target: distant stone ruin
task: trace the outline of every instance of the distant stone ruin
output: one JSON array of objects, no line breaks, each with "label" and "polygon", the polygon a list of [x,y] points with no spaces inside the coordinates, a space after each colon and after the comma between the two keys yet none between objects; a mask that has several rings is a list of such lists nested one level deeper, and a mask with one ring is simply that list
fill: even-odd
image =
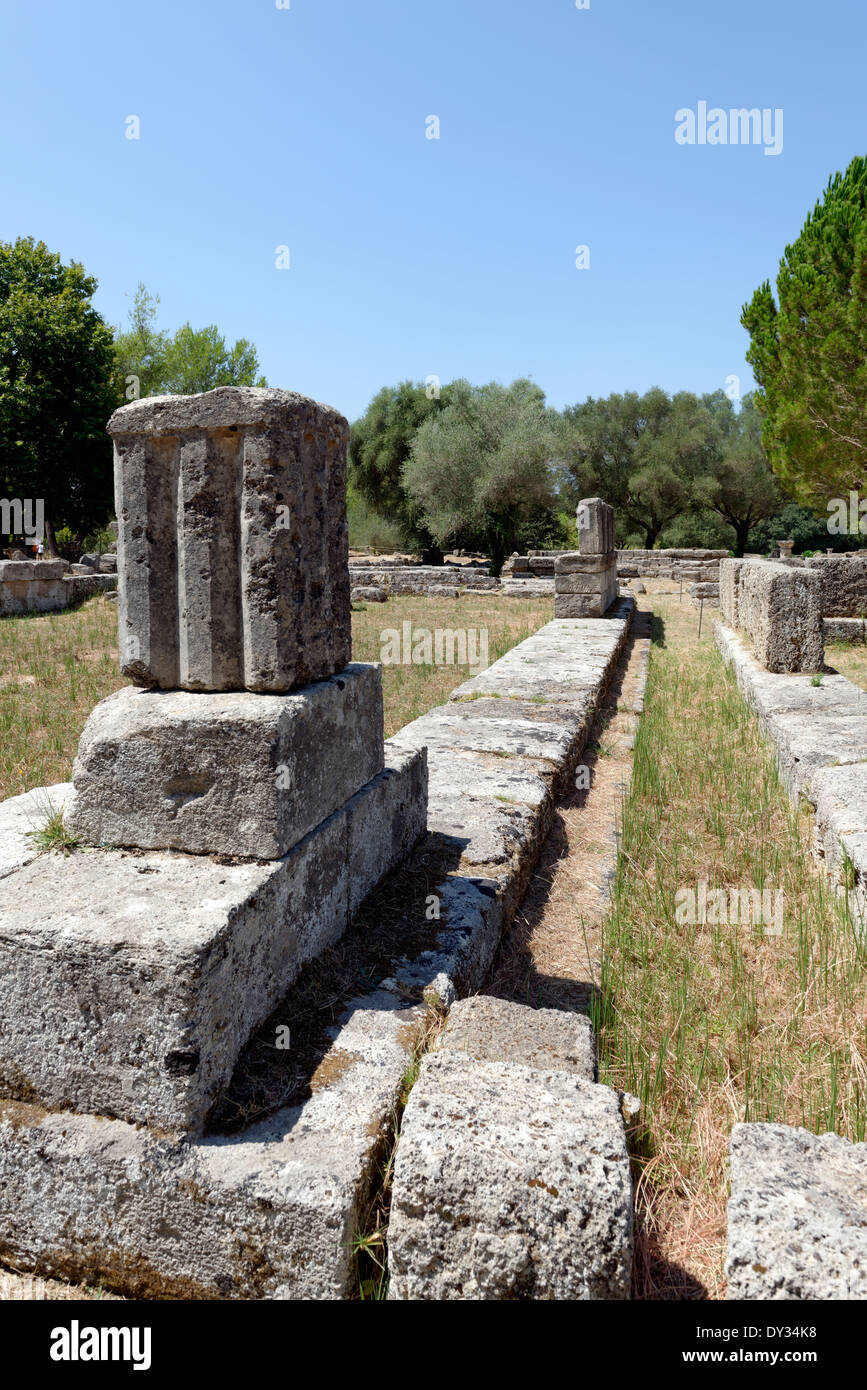
[{"label": "distant stone ruin", "polygon": [[617,598],[617,556],[614,544],[614,510],[600,498],[588,498],[579,502],[577,512],[580,551],[560,553],[555,560],[555,618],[599,618],[605,614]]}]

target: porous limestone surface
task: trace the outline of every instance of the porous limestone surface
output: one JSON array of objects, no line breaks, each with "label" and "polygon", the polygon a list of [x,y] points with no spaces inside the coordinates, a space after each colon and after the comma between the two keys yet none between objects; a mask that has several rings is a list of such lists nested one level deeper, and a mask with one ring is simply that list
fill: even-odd
[{"label": "porous limestone surface", "polygon": [[597,1080],[596,1045],[590,1020],[586,1015],[548,1008],[536,1009],[510,1001],[479,994],[456,1002],[450,1010],[447,1022],[438,1042],[439,1050],[464,1054],[478,1061],[517,1063],[539,1069],[574,1073],[589,1081]]},{"label": "porous limestone surface", "polygon": [[350,1002],[334,1028],[332,1048],[313,1078],[310,1098],[234,1135],[184,1140],[116,1120],[65,1112],[51,1113],[32,1105],[0,1101],[0,1259],[16,1268],[104,1285],[136,1297],[198,1299],[345,1299],[357,1292],[352,1240],[366,1218],[367,1206],[392,1126],[397,1096],[416,1043],[424,1011],[381,990]]},{"label": "porous limestone surface", "polygon": [[479,1061],[464,1053],[440,1050],[425,1057],[404,1113],[395,1164],[389,1235],[390,1298],[398,1300],[552,1300],[625,1299],[629,1297],[632,1249],[632,1189],[624,1126],[617,1092],[566,1071],[531,1067],[513,1062]]},{"label": "porous limestone surface", "polygon": [[347,665],[351,650],[350,593],[346,507],[346,453],[350,427],[337,411],[291,391],[242,387],[221,387],[199,395],[143,398],[117,410],[107,424],[115,448],[115,490],[118,521],[119,637],[121,670],[135,683],[164,689],[286,691],[329,677]]},{"label": "porous limestone surface", "polygon": [[725,661],[731,664],[743,694],[756,710],[761,725],[774,746],[781,779],[793,797],[803,798],[815,808],[815,836],[835,888],[848,896],[856,925],[863,931],[867,917],[867,693],[840,675],[823,675],[821,683],[815,686],[809,676],[764,672],[736,634],[718,622],[715,626],[716,640]]},{"label": "porous limestone surface", "polygon": [[824,639],[826,643],[837,642],[852,642],[862,644],[865,640],[865,623],[863,619],[852,617],[823,617],[823,623]]},{"label": "porous limestone surface", "polygon": [[729,1299],[815,1301],[867,1299],[867,1143],[854,1144],[833,1133],[816,1135],[806,1130],[777,1124],[743,1123],[733,1127],[731,1143],[731,1197],[728,1204],[727,1295]]},{"label": "porous limestone surface", "polygon": [[355,662],[336,675],[286,695],[259,695],[244,691],[209,693],[124,688],[100,702],[91,714],[81,738],[73,770],[74,798],[67,814],[70,827],[90,844],[172,849],[193,854],[230,854],[270,859],[280,858],[383,769],[383,714],[380,666]]},{"label": "porous limestone surface", "polygon": [[740,624],[749,635],[755,655],[761,666],[772,672],[821,671],[824,659],[824,642],[822,620],[822,584],[818,572],[767,561],[745,561],[738,574],[737,607]]},{"label": "porous limestone surface", "polygon": [[542,703],[573,702],[581,692],[598,690],[604,682],[612,655],[624,638],[632,608],[632,599],[622,599],[609,616],[599,619],[555,619],[493,663],[483,672],[458,686],[449,701],[460,701],[484,695],[513,699],[526,699]]},{"label": "porous limestone surface", "polygon": [[240,1051],[304,966],[342,935],[361,900],[410,850],[425,831],[425,753],[389,748],[385,770],[283,858],[272,862],[224,862],[205,856],[99,850],[29,858],[21,846],[35,803],[5,812],[3,862],[20,862],[6,878],[0,917],[0,1095],[128,1119],[182,1132],[199,1132],[226,1085]]}]

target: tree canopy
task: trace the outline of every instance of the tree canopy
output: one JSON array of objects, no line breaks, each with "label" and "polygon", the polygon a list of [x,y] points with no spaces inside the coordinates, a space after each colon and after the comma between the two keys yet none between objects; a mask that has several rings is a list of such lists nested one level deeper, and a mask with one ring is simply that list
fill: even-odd
[{"label": "tree canopy", "polygon": [[666,525],[694,504],[695,479],[709,472],[717,449],[717,436],[713,416],[707,402],[686,391],[670,397],[661,388],[653,388],[641,396],[634,392],[587,399],[584,403],[565,409],[561,431],[562,453],[574,490],[579,495],[599,494],[613,505],[623,524],[642,535],[647,548],[651,548]]},{"label": "tree canopy", "polygon": [[519,379],[507,387],[493,383],[478,388],[461,379],[450,385],[448,403],[438,413],[429,415],[416,432],[402,475],[405,490],[418,506],[422,523],[440,545],[459,543],[482,549],[490,556],[492,572],[498,573],[506,556],[516,546],[524,528],[554,514],[557,504],[555,455],[557,447],[554,413],[546,409],[543,391],[529,380]]},{"label": "tree canopy", "polygon": [[447,406],[451,398],[450,386],[435,390],[408,380],[395,386],[382,388],[371,401],[364,415],[352,425],[349,452],[349,477],[351,485],[367,507],[398,526],[404,545],[430,552],[439,552],[431,558],[443,558],[432,533],[422,518],[421,507],[404,485],[403,471],[418,429],[428,418],[437,414]]},{"label": "tree canopy", "polygon": [[127,331],[117,330],[115,345],[119,392],[124,399],[165,394],[193,394],[228,385],[265,386],[268,382],[260,374],[256,349],[247,339],[240,339],[230,348],[215,324],[196,330],[187,322],[172,335],[156,327],[159,297],[150,295],[141,282],[137,288]]},{"label": "tree canopy", "polygon": [[786,248],[778,271],[776,300],[767,280],[743,309],[741,322],[751,335],[748,357],[760,388],[756,398],[765,418],[763,439],[772,467],[789,492],[803,504],[823,511],[829,498],[863,490],[867,481],[867,158],[854,158],[844,176],[837,172],[794,243]]},{"label": "tree canopy", "polygon": [[104,427],[117,402],[113,376],[112,332],[90,302],[98,284],[77,261],[64,265],[60,256],[32,238],[20,238],[13,243],[0,243],[0,482],[5,498],[43,500],[49,550],[54,551],[54,529],[62,523],[85,530],[104,521],[112,511],[113,483],[111,446]]},{"label": "tree canopy", "polygon": [[693,504],[709,508],[735,531],[734,554],[740,557],[744,554],[750,532],[757,523],[778,513],[785,501],[761,445],[762,419],[751,393],[744,397],[737,413],[723,390],[703,398],[711,413],[717,429],[718,453],[707,473],[696,478],[693,489]]}]

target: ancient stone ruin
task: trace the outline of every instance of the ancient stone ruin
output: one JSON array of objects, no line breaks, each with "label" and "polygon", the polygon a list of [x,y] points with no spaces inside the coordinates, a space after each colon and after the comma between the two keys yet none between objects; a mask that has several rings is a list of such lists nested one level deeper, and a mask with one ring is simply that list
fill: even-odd
[{"label": "ancient stone ruin", "polygon": [[588,498],[579,502],[577,512],[580,551],[560,553],[555,560],[555,618],[599,618],[605,614],[617,597],[617,555],[614,545],[614,509],[599,498]]},{"label": "ancient stone ruin", "polygon": [[[145,1126],[182,1137],[199,1135],[229,1081],[240,1051],[306,962],[340,937],[362,900],[423,833],[426,822],[425,750],[407,752],[384,767],[380,667],[348,662],[351,644],[345,506],[346,421],[334,411],[286,391],[222,388],[202,396],[138,401],[113,415],[119,534],[121,664],[140,684],[119,691],[95,708],[80,742],[71,795],[58,788],[68,826],[90,847],[66,859],[35,860],[22,816],[6,815],[1,857],[6,878],[0,952],[0,1096]],[[71,1263],[89,1234],[69,1231]]]},{"label": "ancient stone ruin", "polygon": [[107,592],[116,587],[117,580],[106,574],[91,573],[79,574],[75,565],[70,571],[63,560],[0,560],[0,618],[34,612],[39,613],[59,612],[84,599],[100,592]]}]

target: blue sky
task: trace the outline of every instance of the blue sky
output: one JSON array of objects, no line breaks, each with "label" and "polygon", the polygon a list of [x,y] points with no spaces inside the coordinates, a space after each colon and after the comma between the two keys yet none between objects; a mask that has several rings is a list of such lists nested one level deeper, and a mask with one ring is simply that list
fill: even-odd
[{"label": "blue sky", "polygon": [[[750,388],[739,308],[777,264],[833,173],[867,150],[864,71],[867,11],[862,0],[700,0],[594,0],[582,11],[570,0],[295,0],[284,10],[273,0],[42,0],[38,5],[2,0],[0,45],[1,239],[31,233],[99,278],[97,306],[111,323],[124,322],[139,280],[161,296],[161,326],[216,322],[228,338],[252,338],[269,382],[326,400],[354,419],[379,387],[408,377],[489,381],[532,375],[555,406],[626,388],[714,390],[735,374]],[[753,145],[678,145],[674,113],[702,102],[721,108],[783,109],[783,150],[776,157]],[[576,269],[576,246],[590,247],[590,269]],[[290,269],[276,269],[276,247],[290,247]],[[140,139],[126,139],[127,117],[140,118]],[[440,139],[426,139],[427,117],[439,117]]]}]

